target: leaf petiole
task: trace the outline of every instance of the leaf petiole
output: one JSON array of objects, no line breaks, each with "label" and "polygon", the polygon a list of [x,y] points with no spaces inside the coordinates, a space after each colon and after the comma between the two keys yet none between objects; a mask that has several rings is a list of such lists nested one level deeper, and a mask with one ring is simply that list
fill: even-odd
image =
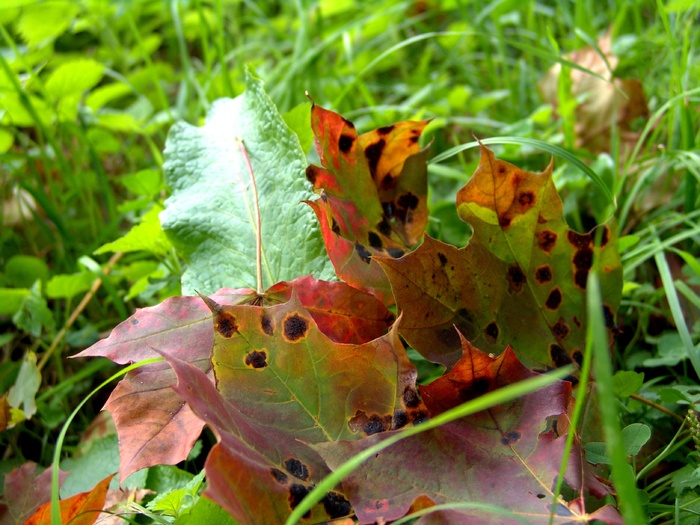
[{"label": "leaf petiole", "polygon": [[236,140],[242,155],[251,178],[254,197],[254,202],[256,217],[256,267],[257,281],[256,288],[258,295],[263,295],[262,270],[262,247],[261,224],[261,219],[257,187],[251,163],[246,149],[243,140],[237,138]]}]

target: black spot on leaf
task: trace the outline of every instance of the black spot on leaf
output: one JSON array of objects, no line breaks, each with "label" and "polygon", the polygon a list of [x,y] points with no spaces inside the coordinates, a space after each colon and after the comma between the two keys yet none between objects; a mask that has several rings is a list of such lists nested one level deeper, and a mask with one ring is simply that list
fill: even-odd
[{"label": "black spot on leaf", "polygon": [[392,429],[396,429],[403,428],[408,422],[408,417],[406,412],[402,410],[397,410],[394,414],[392,422]]},{"label": "black spot on leaf", "polygon": [[306,481],[309,476],[309,472],[307,467],[304,463],[299,460],[295,458],[288,458],[284,463],[285,469],[292,475],[299,479]]},{"label": "black spot on leaf", "polygon": [[403,393],[403,399],[404,403],[407,408],[414,408],[420,405],[420,398],[416,390],[407,385]]},{"label": "black spot on leaf", "polygon": [[561,318],[552,326],[552,332],[557,340],[560,341],[565,338],[569,335],[570,331],[569,325]]},{"label": "black spot on leaf", "polygon": [[577,270],[588,270],[592,267],[593,263],[593,250],[589,248],[582,248],[575,253],[573,259],[573,264]]},{"label": "black spot on leaf", "polygon": [[608,227],[603,225],[603,229],[601,234],[600,243],[600,247],[602,247],[606,246],[609,240],[610,236],[610,231]]},{"label": "black spot on leaf", "polygon": [[552,361],[556,367],[560,367],[565,366],[571,364],[572,360],[571,359],[562,347],[552,342],[549,346],[549,351],[550,357]]},{"label": "black spot on leaf", "polygon": [[235,317],[227,312],[222,312],[215,316],[215,327],[216,331],[226,338],[232,337],[238,330]]},{"label": "black spot on leaf", "polygon": [[394,206],[393,202],[382,202],[382,206],[383,212],[385,216],[385,219],[390,219],[394,217]]},{"label": "black spot on leaf", "polygon": [[369,245],[374,248],[379,249],[383,248],[382,247],[382,242],[380,237],[374,232],[369,232],[368,237]]},{"label": "black spot on leaf", "polygon": [[245,360],[245,364],[250,367],[257,369],[264,368],[268,365],[266,361],[267,355],[265,351],[252,351],[246,355]]},{"label": "black spot on leaf", "polygon": [[572,356],[573,360],[577,363],[579,367],[581,367],[583,363],[583,357],[582,353],[578,350],[575,350],[572,354]]},{"label": "black spot on leaf", "polygon": [[535,200],[535,196],[533,192],[529,191],[523,192],[518,196],[518,202],[524,207],[530,207],[534,204]]},{"label": "black spot on leaf", "polygon": [[508,431],[501,439],[501,444],[508,446],[513,444],[520,440],[521,436],[521,433],[517,431]]},{"label": "black spot on leaf", "polygon": [[315,184],[317,173],[317,167],[312,165],[309,165],[306,169],[306,177],[309,182],[313,185]]},{"label": "black spot on leaf", "polygon": [[379,128],[376,130],[379,135],[387,135],[392,132],[395,126],[393,125],[383,127]]},{"label": "black spot on leaf", "polygon": [[506,216],[500,216],[499,219],[499,224],[502,228],[506,228],[510,226],[512,220],[510,217]]},{"label": "black spot on leaf", "polygon": [[377,224],[377,228],[380,233],[388,237],[391,233],[391,227],[390,223],[385,219],[387,218],[384,218]]},{"label": "black spot on leaf", "polygon": [[331,491],[322,498],[321,502],[326,512],[332,520],[333,519],[339,518],[350,515],[352,512],[352,507],[349,501],[343,495],[335,491]]},{"label": "black spot on leaf", "polygon": [[459,390],[459,398],[461,402],[466,402],[482,395],[488,392],[490,388],[490,381],[485,377],[478,377],[469,384]]},{"label": "black spot on leaf", "polygon": [[267,315],[263,314],[261,321],[261,326],[262,330],[265,334],[269,336],[273,335],[274,331],[272,323],[272,319]]},{"label": "black spot on leaf", "polygon": [[332,218],[332,226],[331,228],[334,233],[338,235],[340,234],[340,229],[338,224],[335,218]]},{"label": "black spot on leaf", "polygon": [[438,252],[438,257],[442,266],[444,267],[447,263],[447,257],[442,252]]},{"label": "black spot on leaf", "polygon": [[419,411],[415,416],[413,420],[413,425],[415,426],[425,422],[429,420],[430,416],[426,413],[421,411]]},{"label": "black spot on leaf", "polygon": [[[308,493],[309,491],[304,485],[298,484],[293,484],[289,489],[289,501],[291,509],[295,509],[301,502]],[[311,514],[310,510],[303,517],[308,518]]]},{"label": "black spot on leaf", "polygon": [[339,139],[338,144],[339,148],[342,153],[348,153],[351,149],[355,141],[355,137],[348,135],[341,135]]},{"label": "black spot on leaf", "polygon": [[560,305],[562,301],[562,295],[560,289],[557,287],[550,292],[545,302],[545,307],[550,310],[556,310]]},{"label": "black spot on leaf", "polygon": [[283,324],[284,328],[284,336],[288,341],[295,342],[305,337],[309,327],[309,321],[295,313],[285,319]]},{"label": "black spot on leaf", "polygon": [[538,242],[539,246],[544,252],[550,254],[555,245],[558,237],[557,234],[550,230],[541,230],[538,235]]},{"label": "black spot on leaf", "polygon": [[544,265],[537,268],[535,272],[535,276],[536,280],[539,284],[544,284],[549,283],[552,279],[552,268],[548,265]]},{"label": "black spot on leaf", "polygon": [[501,175],[505,175],[506,171],[507,173],[507,169],[506,167],[503,163],[499,162],[497,164],[497,172]]},{"label": "black spot on leaf", "polygon": [[364,433],[369,436],[387,430],[383,420],[379,415],[373,414],[369,419],[367,423],[363,428]]},{"label": "black spot on leaf", "polygon": [[412,210],[416,209],[419,203],[419,200],[417,196],[410,192],[408,192],[399,196],[397,200],[397,205],[402,208],[409,209],[407,210]]},{"label": "black spot on leaf", "polygon": [[575,271],[574,277],[574,281],[576,285],[580,288],[585,290],[587,285],[588,269],[581,269]]},{"label": "black spot on leaf", "polygon": [[286,484],[288,478],[286,474],[280,470],[276,468],[271,468],[270,472],[277,483]]},{"label": "black spot on leaf", "polygon": [[580,234],[570,229],[567,233],[567,239],[575,248],[580,249],[584,249],[590,247],[592,243],[592,239],[590,234]]},{"label": "black spot on leaf", "polygon": [[507,272],[507,279],[509,283],[509,293],[517,292],[516,293],[521,291],[523,285],[526,281],[526,276],[522,271],[519,265],[517,263],[508,267]]},{"label": "black spot on leaf", "polygon": [[367,264],[371,264],[371,252],[368,251],[366,247],[358,243],[355,244],[355,249],[359,256],[361,260]]},{"label": "black spot on leaf", "polygon": [[542,493],[538,494],[535,496],[539,499],[543,499],[547,496],[544,494],[540,494]]},{"label": "black spot on leaf", "polygon": [[372,178],[376,180],[376,169],[380,158],[383,151],[385,147],[386,143],[384,139],[380,139],[380,140],[373,144],[368,145],[365,149],[365,157],[366,157]]},{"label": "black spot on leaf", "polygon": [[402,257],[405,253],[403,250],[395,248],[389,248],[386,250],[389,255],[394,258],[398,258]]},{"label": "black spot on leaf", "polygon": [[499,334],[499,330],[498,325],[494,322],[490,322],[486,327],[484,331],[487,337],[493,342],[495,342],[498,338]]},{"label": "black spot on leaf", "polygon": [[609,305],[605,304],[603,306],[603,312],[605,324],[608,329],[612,329],[615,327],[615,323],[614,314],[612,310]]}]

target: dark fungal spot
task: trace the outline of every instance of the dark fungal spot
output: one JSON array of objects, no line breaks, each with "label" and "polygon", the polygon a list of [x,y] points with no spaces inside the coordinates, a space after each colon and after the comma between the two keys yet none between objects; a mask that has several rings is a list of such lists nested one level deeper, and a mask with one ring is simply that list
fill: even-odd
[{"label": "dark fungal spot", "polygon": [[579,329],[580,327],[581,329],[582,324],[578,317],[575,314],[573,317],[573,321]]},{"label": "dark fungal spot", "polygon": [[548,265],[544,265],[537,268],[535,272],[535,276],[536,280],[539,284],[545,284],[549,283],[552,279],[552,268]]},{"label": "dark fungal spot", "polygon": [[448,348],[457,349],[460,345],[460,341],[459,336],[457,332],[454,327],[450,327],[441,330],[438,336],[442,343]]},{"label": "dark fungal spot", "polygon": [[381,139],[373,144],[371,144],[365,148],[365,156],[367,160],[371,175],[373,179],[376,179],[376,169],[380,158],[386,144],[385,139]]},{"label": "dark fungal spot", "polygon": [[538,235],[539,247],[545,252],[549,254],[552,250],[556,243],[558,237],[556,233],[550,230],[541,230]]},{"label": "dark fungal spot", "polygon": [[410,192],[408,192],[399,196],[397,200],[397,205],[403,208],[407,209],[412,210],[416,209],[419,203],[419,200],[417,196]]},{"label": "dark fungal spot", "polygon": [[[291,509],[295,509],[301,502],[308,493],[309,491],[304,485],[298,484],[293,484],[289,489],[289,501]],[[312,511],[308,511],[304,516],[304,518],[310,517]]]},{"label": "dark fungal spot", "polygon": [[331,519],[339,518],[350,515],[352,512],[352,507],[349,501],[345,497],[345,496],[335,491],[331,491],[322,498],[321,502],[324,508],[324,509]]},{"label": "dark fungal spot", "polygon": [[397,410],[394,414],[392,422],[392,429],[396,429],[403,428],[408,422],[408,417],[406,412],[402,410]]},{"label": "dark fungal spot", "polygon": [[393,125],[383,127],[379,128],[376,130],[379,135],[387,135],[392,132],[395,126]]},{"label": "dark fungal spot", "polygon": [[403,250],[395,248],[389,248],[386,250],[389,255],[394,258],[398,258],[402,257],[405,253]]},{"label": "dark fungal spot", "polygon": [[386,174],[383,178],[380,185],[382,190],[390,190],[396,186],[398,179],[394,178],[389,174]]},{"label": "dark fungal spot", "polygon": [[373,414],[369,419],[369,421],[364,425],[363,430],[364,433],[369,436],[378,433],[383,432],[387,429],[383,420],[379,415]]},{"label": "dark fungal spot", "polygon": [[582,353],[578,350],[576,350],[572,353],[572,357],[579,367],[581,367],[583,363],[583,357]]},{"label": "dark fungal spot", "polygon": [[355,137],[348,135],[341,135],[338,141],[339,148],[342,153],[348,153],[351,149],[355,141]]},{"label": "dark fungal spot", "polygon": [[499,224],[502,228],[506,228],[510,226],[511,222],[511,218],[507,216],[500,216],[499,219]]},{"label": "dark fungal spot", "polygon": [[385,216],[385,220],[387,218],[393,218],[394,214],[394,206],[393,202],[382,202],[382,208]]},{"label": "dark fungal spot", "polygon": [[328,197],[324,190],[320,196],[322,201],[325,203],[329,202],[328,201]]},{"label": "dark fungal spot", "polygon": [[384,218],[377,224],[377,228],[380,233],[388,237],[391,233],[391,226],[389,222]]},{"label": "dark fungal spot", "polygon": [[539,499],[543,499],[547,496],[544,494],[543,494],[540,493],[535,496]]},{"label": "dark fungal spot", "polygon": [[535,200],[535,196],[533,192],[529,191],[521,193],[518,197],[518,202],[524,207],[529,207],[533,205]]},{"label": "dark fungal spot", "polygon": [[430,418],[428,414],[422,411],[419,411],[415,416],[413,420],[413,425],[415,426],[425,422],[429,420]]},{"label": "dark fungal spot", "polygon": [[261,321],[261,327],[264,333],[269,336],[273,335],[274,331],[272,323],[272,319],[267,315],[263,314]]},{"label": "dark fungal spot", "polygon": [[338,224],[335,218],[332,218],[332,226],[331,228],[334,233],[339,235],[340,233],[340,229]]},{"label": "dark fungal spot", "polygon": [[577,270],[588,270],[592,267],[593,263],[593,250],[589,248],[578,249],[573,258],[573,263]]},{"label": "dark fungal spot", "polygon": [[137,325],[139,322],[139,320],[134,318],[135,319],[131,319],[131,324],[133,325]]},{"label": "dark fungal spot", "polygon": [[305,337],[309,327],[308,321],[296,313],[285,318],[283,325],[284,329],[284,336],[288,341],[295,342]]},{"label": "dark fungal spot", "polygon": [[517,292],[516,293],[521,291],[523,285],[526,281],[526,276],[522,271],[519,265],[517,263],[508,267],[507,272],[507,279],[509,283],[509,293]]},{"label": "dark fungal spot", "polygon": [[270,471],[273,477],[277,482],[282,484],[286,484],[288,478],[286,474],[280,470],[276,468],[271,468]]},{"label": "dark fungal spot", "polygon": [[482,395],[488,392],[490,388],[490,381],[485,377],[476,378],[476,379],[466,386],[461,388],[459,391],[459,400],[462,402],[466,402]]},{"label": "dark fungal spot", "polygon": [[501,437],[501,444],[508,446],[513,444],[520,440],[521,436],[521,433],[517,431],[510,431]]},{"label": "dark fungal spot", "polygon": [[407,386],[403,393],[403,399],[404,403],[407,408],[414,408],[420,405],[420,398],[416,390],[408,386]]},{"label": "dark fungal spot", "polygon": [[366,247],[361,244],[357,243],[355,243],[355,249],[359,256],[361,260],[367,264],[371,264],[371,252],[368,251]]},{"label": "dark fungal spot", "polygon": [[260,351],[254,350],[247,354],[245,358],[245,365],[257,369],[265,368],[267,365],[266,359],[267,355],[265,351]]},{"label": "dark fungal spot", "polygon": [[572,361],[563,348],[555,343],[551,343],[549,346],[549,354],[552,361],[556,367],[562,367],[571,364]]},{"label": "dark fungal spot", "polygon": [[503,163],[499,162],[498,162],[497,166],[497,170],[500,175],[504,175],[507,171],[506,167]]},{"label": "dark fungal spot", "polygon": [[614,314],[612,310],[609,305],[605,304],[603,306],[603,312],[606,328],[611,329],[615,327],[615,323]]},{"label": "dark fungal spot", "polygon": [[582,269],[576,271],[574,277],[574,281],[576,285],[580,288],[585,290],[587,285],[588,269]]},{"label": "dark fungal spot", "polygon": [[552,332],[558,341],[560,341],[565,338],[569,335],[570,331],[569,325],[561,318],[552,326]]},{"label": "dark fungal spot", "polygon": [[603,229],[601,234],[600,243],[600,247],[602,247],[606,246],[609,240],[610,235],[610,231],[608,227],[603,225]]},{"label": "dark fungal spot", "polygon": [[556,310],[560,305],[562,301],[562,295],[560,290],[557,286],[549,294],[545,302],[545,307],[550,310]]},{"label": "dark fungal spot", "polygon": [[584,249],[589,247],[592,243],[592,239],[590,234],[580,234],[570,229],[567,233],[567,239],[575,248],[580,249]]},{"label": "dark fungal spot", "polygon": [[382,247],[382,241],[380,237],[374,232],[370,232],[369,231],[368,236],[369,245],[374,248],[379,249],[383,248]]},{"label": "dark fungal spot", "polygon": [[285,469],[292,475],[299,479],[303,480],[307,480],[309,476],[309,472],[307,467],[304,463],[299,460],[295,458],[288,458],[284,463]]},{"label": "dark fungal spot", "polygon": [[440,252],[438,252],[438,257],[442,266],[444,267],[445,266],[447,262],[447,258],[444,253]]},{"label": "dark fungal spot", "polygon": [[313,185],[315,184],[317,173],[317,167],[312,165],[309,165],[306,169],[306,177],[309,182]]},{"label": "dark fungal spot", "polygon": [[495,342],[498,338],[499,334],[499,330],[498,326],[495,322],[491,321],[486,327],[484,331],[488,338],[493,342]]},{"label": "dark fungal spot", "polygon": [[220,333],[223,337],[228,338],[232,337],[238,330],[235,317],[228,313],[224,312],[220,312],[215,318],[215,327],[216,331]]}]

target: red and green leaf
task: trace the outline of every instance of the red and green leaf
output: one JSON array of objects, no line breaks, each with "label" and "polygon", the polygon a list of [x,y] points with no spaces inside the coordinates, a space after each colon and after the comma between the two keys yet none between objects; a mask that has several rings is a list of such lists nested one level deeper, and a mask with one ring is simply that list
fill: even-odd
[{"label": "red and green leaf", "polygon": [[[0,525],[22,524],[31,516],[35,514],[39,507],[51,499],[51,469],[46,469],[37,476],[37,463],[27,462],[6,474],[4,481],[4,492],[0,500]],[[65,480],[67,473],[59,471],[59,486]]]},{"label": "red and green leaf", "polygon": [[[113,416],[119,437],[120,457],[120,477],[122,481],[136,470],[159,464],[175,464],[185,459],[201,432],[203,423],[171,388],[175,383],[175,376],[167,363],[156,363],[131,371],[115,388],[104,407]],[[211,311],[199,297],[177,297],[168,299],[159,305],[141,310],[115,328],[108,338],[97,343],[74,357],[103,356],[121,364],[127,364],[163,354],[192,363],[213,378],[211,370],[211,351],[214,340]],[[222,289],[211,297],[226,305],[255,303],[276,304],[289,300],[295,288],[301,302],[308,308],[311,316],[317,320],[319,328],[333,340],[342,343],[362,343],[385,334],[395,318],[375,297],[340,282],[319,281],[307,276],[274,285],[261,298],[251,289]]]},{"label": "red and green leaf", "polygon": [[[514,401],[405,439],[370,459],[343,481],[342,486],[361,523],[387,522],[402,517],[412,508],[444,504],[477,504],[502,508],[506,513],[490,513],[474,507],[431,513],[417,523],[479,524],[492,523],[504,524],[519,523],[524,519],[533,524],[549,524],[554,489],[567,437],[558,437],[547,421],[566,415],[571,397],[571,383],[561,381]],[[492,358],[462,339],[464,356],[449,373],[420,390],[432,416],[488,392],[536,375],[520,363],[509,347],[498,358]],[[580,449],[574,446],[566,474],[566,482],[582,496],[587,493],[600,497],[610,492],[582,464]],[[384,438],[382,434],[351,442],[324,443],[314,446],[332,469]],[[580,498],[568,502],[561,500],[555,511],[553,524],[561,524],[584,520],[586,513]],[[618,516],[613,508],[598,515]]]},{"label": "red and green leaf", "polygon": [[495,353],[509,344],[528,365],[551,367],[580,361],[584,346],[585,326],[585,291],[588,273],[596,260],[599,265],[608,328],[613,328],[615,315],[621,299],[622,271],[616,247],[616,229],[612,221],[587,234],[579,234],[568,228],[563,217],[562,204],[551,178],[551,165],[541,174],[530,173],[495,158],[492,151],[482,145],[481,163],[468,184],[458,193],[457,202],[459,216],[472,227],[473,234],[469,244],[461,250],[427,237],[417,250],[398,260],[386,257],[376,259],[386,272],[400,310],[404,312],[400,332],[412,347],[429,359],[451,367],[461,356],[460,342],[455,326],[471,342],[488,352]]},{"label": "red and green leaf", "polygon": [[417,142],[427,122],[402,122],[359,135],[352,123],[335,113],[315,105],[312,109],[312,123],[316,145],[323,167],[311,165],[307,169],[307,177],[322,198],[309,203],[317,215],[328,253],[338,276],[353,286],[371,291],[386,302],[391,302],[390,288],[380,267],[370,259],[374,255],[399,257],[414,247],[422,238],[428,218],[427,197],[427,150],[421,150]]}]

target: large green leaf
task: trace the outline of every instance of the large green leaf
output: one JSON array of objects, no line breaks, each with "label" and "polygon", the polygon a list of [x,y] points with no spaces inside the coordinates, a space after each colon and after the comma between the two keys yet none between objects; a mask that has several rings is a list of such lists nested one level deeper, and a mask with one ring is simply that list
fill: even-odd
[{"label": "large green leaf", "polygon": [[262,279],[264,288],[312,272],[318,277],[328,279],[334,276],[333,268],[327,259],[313,210],[300,202],[313,196],[305,177],[306,160],[297,136],[289,129],[264,91],[261,81],[247,73],[246,92],[235,99],[221,99],[214,103],[203,126],[198,128],[182,122],[171,128],[166,145],[164,169],[167,183],[173,192],[161,214],[163,228],[179,251],[189,262],[182,279],[183,293],[211,293],[222,287],[256,287],[256,240],[255,201],[250,173],[247,167],[241,141],[250,160],[258,191],[262,230]]}]

